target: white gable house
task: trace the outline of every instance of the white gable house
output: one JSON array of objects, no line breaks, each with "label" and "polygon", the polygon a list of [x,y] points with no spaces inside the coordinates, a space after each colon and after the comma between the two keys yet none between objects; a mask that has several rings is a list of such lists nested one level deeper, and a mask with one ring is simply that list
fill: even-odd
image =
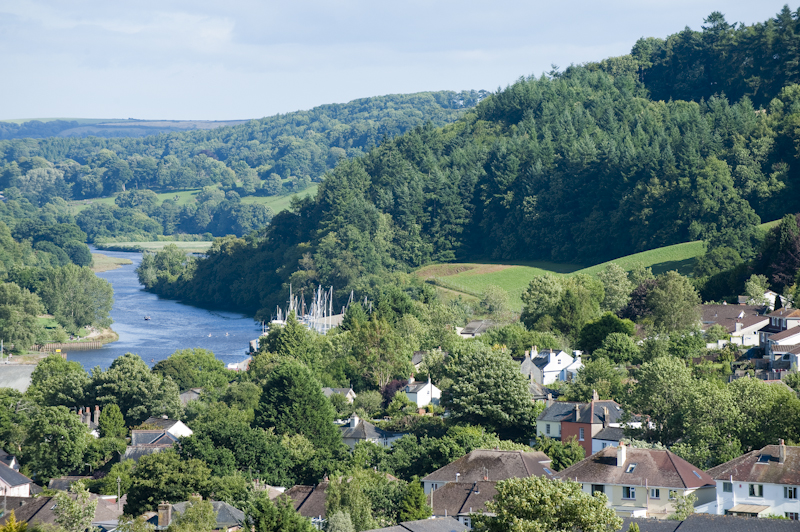
[{"label": "white gable house", "polygon": [[551,384],[557,381],[563,381],[568,380],[568,374],[577,373],[577,369],[583,365],[580,362],[580,353],[576,352],[578,365],[575,364],[575,359],[563,350],[544,350],[539,353],[535,347],[531,352],[526,352],[526,355],[522,362],[520,369],[523,374],[530,377],[532,381],[538,384],[543,385]]},{"label": "white gable house", "polygon": [[441,390],[432,384],[429,377],[427,382],[416,382],[412,376],[403,390],[410,401],[416,404],[418,408],[423,408],[430,404],[438,405],[441,397]]}]

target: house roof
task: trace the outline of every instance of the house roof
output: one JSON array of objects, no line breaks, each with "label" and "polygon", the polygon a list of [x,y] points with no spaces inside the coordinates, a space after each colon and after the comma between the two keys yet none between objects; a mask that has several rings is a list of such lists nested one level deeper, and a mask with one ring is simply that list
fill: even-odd
[{"label": "house roof", "polygon": [[[694,513],[681,523],[675,532],[770,532],[795,531],[800,530],[800,525],[797,521],[753,518],[718,515]],[[640,527],[641,532],[649,532],[648,528]]]},{"label": "house roof", "polygon": [[415,367],[422,363],[424,356],[426,353],[426,351],[415,351],[412,356],[411,364],[415,366]]},{"label": "house roof", "polygon": [[164,430],[131,430],[131,446],[146,445],[151,445],[172,446],[177,441],[176,437]]},{"label": "house roof", "polygon": [[287,490],[281,497],[287,497],[292,500],[294,509],[303,516],[309,518],[325,517],[326,491],[329,483],[326,481],[315,486],[297,485]]},{"label": "house roof", "polygon": [[463,524],[451,517],[444,517],[442,518],[426,519],[417,521],[403,522],[394,526],[378,529],[366,532],[461,532],[471,530],[467,526]]},{"label": "house roof", "polygon": [[[224,502],[218,501],[211,501],[216,518],[217,528],[222,529],[226,529],[231,527],[240,526],[245,522],[245,514],[240,510]],[[184,514],[189,503],[188,501],[173,504],[173,510],[179,514]]]},{"label": "house roof", "polygon": [[592,439],[611,441],[619,441],[624,438],[624,429],[620,427],[605,427],[592,437]]},{"label": "house roof", "polygon": [[781,341],[790,338],[794,336],[800,336],[800,327],[793,327],[772,335],[769,338],[770,341]]},{"label": "house roof", "polygon": [[337,388],[323,387],[322,390],[323,394],[328,398],[334,394],[347,395],[354,392],[352,388]]},{"label": "house roof", "polygon": [[631,524],[638,524],[640,532],[676,532],[682,522],[673,520],[645,518],[624,518],[621,531],[625,532],[629,530]]},{"label": "house roof", "polygon": [[360,419],[355,427],[350,427],[350,423],[339,428],[343,439],[348,439],[369,440],[395,437],[395,434],[384,430],[377,427],[373,424],[362,419]]},{"label": "house roof", "polygon": [[[575,479],[579,482],[613,485],[649,485],[653,487],[678,488],[697,488],[716,485],[714,479],[706,473],[669,451],[665,450],[632,448],[625,446],[625,463],[618,467],[617,460],[618,447],[608,447],[558,473],[555,478],[568,479]],[[633,470],[628,472],[635,463]]]},{"label": "house roof", "polygon": [[474,335],[481,334],[487,331],[496,325],[495,321],[489,320],[478,320],[470,322],[465,326],[461,332],[462,335]]},{"label": "house roof", "polygon": [[55,478],[50,480],[48,484],[49,489],[65,491],[69,490],[70,486],[74,483],[80,481],[86,480],[90,480],[93,478],[90,476],[63,476],[65,477]]},{"label": "house roof", "polygon": [[[8,453],[0,449],[0,461],[6,465],[16,470],[19,470],[19,466],[15,456]],[[13,468],[12,466],[13,463]]]},{"label": "house roof", "polygon": [[185,407],[189,402],[199,399],[203,392],[203,388],[192,388],[180,394],[179,398],[181,402]]},{"label": "house roof", "polygon": [[[16,520],[31,523],[55,524],[55,516],[54,509],[56,505],[53,497],[19,498],[8,497],[8,508],[14,511]],[[94,494],[89,494],[92,499],[97,500],[97,504],[93,521],[109,521],[117,519],[122,515],[122,511],[118,509],[116,504],[109,504],[101,498]],[[0,517],[0,525],[4,525],[8,515]],[[76,498],[76,494],[69,494],[73,499]]]},{"label": "house roof", "polygon": [[405,393],[417,393],[423,390],[429,383],[433,387],[430,381],[415,381],[415,382],[407,384],[405,388]]},{"label": "house roof", "polygon": [[11,487],[19,486],[32,483],[32,480],[4,463],[0,462],[0,479],[6,484]]},{"label": "house roof", "polygon": [[[603,424],[605,420],[609,423],[618,423],[623,415],[623,412],[619,404],[610,400],[600,400],[587,403],[567,402],[555,402],[544,410],[538,418],[538,421],[563,422],[589,423],[594,424]],[[608,409],[609,415],[609,420],[604,419],[604,407]]]},{"label": "house roof", "polygon": [[151,417],[144,421],[144,424],[148,425],[152,425],[164,430],[168,430],[180,422],[180,420],[175,420],[162,417]]},{"label": "house roof", "polygon": [[556,398],[562,395],[560,391],[556,389],[552,388],[548,388],[543,385],[538,383],[531,379],[529,382],[529,391],[535,400],[543,400],[547,399],[547,395],[550,394],[552,398]]},{"label": "house roof", "polygon": [[782,465],[779,461],[780,445],[770,445],[759,450],[755,450],[708,470],[707,473],[713,478],[720,480],[728,480],[732,477],[734,481],[780,484],[800,484],[800,447],[786,446],[786,459]]},{"label": "house roof", "polygon": [[458,480],[462,482],[475,482],[485,480],[497,481],[512,478],[521,478],[535,476],[551,476],[552,473],[549,468],[551,460],[548,456],[539,451],[526,452],[520,451],[474,450],[466,455],[426,476],[422,481],[439,481],[452,482],[456,481],[456,473],[460,474]]},{"label": "house roof", "polygon": [[730,332],[735,332],[737,322],[742,323],[743,328],[749,327],[768,319],[762,315],[767,308],[763,306],[743,305],[701,304],[702,322],[706,327],[714,324],[718,324],[724,327]]},{"label": "house roof", "polygon": [[800,309],[791,309],[781,308],[770,313],[767,315],[771,317],[790,318],[796,318],[800,319]]},{"label": "house roof", "polygon": [[[546,349],[541,351],[535,356],[534,355],[531,359],[534,365],[541,369],[542,369],[550,363],[550,357],[556,355],[563,353],[572,358],[569,354],[561,350]],[[566,368],[566,365],[562,366]]]},{"label": "house roof", "polygon": [[169,448],[168,446],[158,445],[139,445],[135,446],[127,446],[126,450],[121,459],[121,461],[128,460],[134,460],[136,463],[142,457],[151,454],[157,453]]},{"label": "house roof", "polygon": [[436,489],[431,500],[434,515],[444,515],[457,516],[463,514],[484,512],[485,508],[485,503],[492,500],[497,492],[496,487],[496,481],[480,481],[476,482],[449,482],[443,486]]}]

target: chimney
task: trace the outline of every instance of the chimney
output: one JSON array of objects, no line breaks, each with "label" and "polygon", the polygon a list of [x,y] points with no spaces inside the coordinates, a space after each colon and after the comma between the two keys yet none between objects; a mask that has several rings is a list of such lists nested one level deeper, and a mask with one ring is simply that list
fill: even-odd
[{"label": "chimney", "polygon": [[93,418],[93,423],[95,426],[99,426],[99,422],[100,410],[99,405],[96,405],[95,408]]},{"label": "chimney", "polygon": [[528,359],[529,359],[531,354],[530,350],[525,350],[525,358]]},{"label": "chimney", "polygon": [[609,427],[610,422],[609,415],[609,411],[607,407],[603,407],[602,409],[603,413],[603,427],[605,428]]},{"label": "chimney", "polygon": [[455,475],[455,482],[459,482],[460,475],[461,474],[457,472]]},{"label": "chimney", "polygon": [[[546,403],[547,407],[552,406],[553,402],[553,397],[551,393],[547,393],[547,398]],[[532,377],[533,379],[533,376]]]},{"label": "chimney", "polygon": [[779,439],[779,463],[781,464],[785,463],[786,457],[786,447],[785,443],[783,439]]},{"label": "chimney", "polygon": [[353,414],[350,420],[350,428],[356,428],[359,423],[359,418],[357,415]]},{"label": "chimney", "polygon": [[171,524],[171,520],[172,504],[164,502],[158,505],[158,527],[167,527]]},{"label": "chimney", "polygon": [[620,442],[617,448],[617,467],[624,467],[626,460],[626,444]]},{"label": "chimney", "polygon": [[86,407],[84,411],[84,416],[82,421],[88,426],[90,426],[91,420],[91,412],[89,407]]},{"label": "chimney", "polygon": [[580,405],[576,403],[574,411],[575,410],[574,415],[575,413],[575,418],[574,422],[579,422],[580,409]]},{"label": "chimney", "polygon": [[414,375],[412,373],[408,380],[408,384],[413,384],[415,381]]},{"label": "chimney", "polygon": [[735,324],[735,332],[740,332],[742,329],[742,323],[738,321]]},{"label": "chimney", "polygon": [[596,390],[597,389],[593,389],[592,394],[592,401],[599,401],[599,396]]}]

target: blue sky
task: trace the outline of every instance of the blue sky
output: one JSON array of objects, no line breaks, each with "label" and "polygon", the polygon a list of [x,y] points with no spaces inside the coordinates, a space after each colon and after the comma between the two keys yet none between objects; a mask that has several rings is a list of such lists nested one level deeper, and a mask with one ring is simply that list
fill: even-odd
[{"label": "blue sky", "polygon": [[707,0],[507,1],[437,0],[390,2],[356,0],[267,1],[149,0],[126,1],[90,0],[50,1],[0,0],[0,68],[4,78],[0,84],[0,119],[58,117],[170,119],[236,119],[255,118],[375,95],[433,90],[496,89],[524,76],[550,70],[551,63],[563,66],[627,53],[638,38],[644,36],[665,37],[688,26],[699,30],[704,17],[716,10],[723,12],[729,22],[757,23],[777,14],[785,2],[768,0]]}]

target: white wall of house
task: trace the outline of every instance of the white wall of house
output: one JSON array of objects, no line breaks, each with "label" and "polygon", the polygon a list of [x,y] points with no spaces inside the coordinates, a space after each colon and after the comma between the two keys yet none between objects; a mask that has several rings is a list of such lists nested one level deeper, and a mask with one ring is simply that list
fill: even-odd
[{"label": "white wall of house", "polygon": [[619,441],[607,440],[598,439],[592,438],[592,454],[593,454],[607,447],[619,447]]},{"label": "white wall of house", "polygon": [[5,495],[13,497],[30,497],[30,483],[20,485],[11,487],[4,483],[5,482],[0,481],[0,495]]},{"label": "white wall of house", "polygon": [[430,382],[427,382],[423,388],[416,392],[406,392],[408,399],[417,405],[418,408],[423,408],[430,404],[438,405],[441,397],[441,391]]},{"label": "white wall of house", "polygon": [[564,380],[561,377],[564,370],[573,363],[574,358],[563,351],[550,354],[549,363],[542,368],[543,377],[541,384],[545,385],[554,383],[559,380]]},{"label": "white wall of house", "polygon": [[[738,504],[768,506],[771,507],[760,515],[770,514],[785,517],[787,513],[793,513],[800,516],[800,491],[800,485],[796,486],[779,484],[757,483],[717,480],[716,493],[716,501],[696,508],[699,513],[706,513],[724,515],[726,510],[729,510]],[[750,484],[762,486],[761,491],[764,495],[760,497],[750,495]],[[784,488],[790,488],[789,494],[785,492]],[[794,496],[794,498],[788,498],[784,495]],[[757,487],[753,492],[758,493]],[[725,491],[728,487],[732,491]]]},{"label": "white wall of house", "polygon": [[167,430],[168,433],[178,438],[191,436],[194,432],[180,420]]}]

